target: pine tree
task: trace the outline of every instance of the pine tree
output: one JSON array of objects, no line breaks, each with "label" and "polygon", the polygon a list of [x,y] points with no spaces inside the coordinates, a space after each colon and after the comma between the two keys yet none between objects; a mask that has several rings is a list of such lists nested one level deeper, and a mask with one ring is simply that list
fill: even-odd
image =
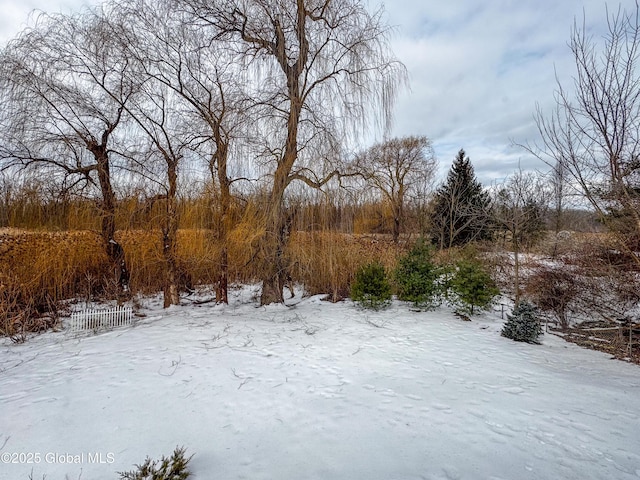
[{"label": "pine tree", "polygon": [[472,258],[466,258],[457,262],[455,272],[449,283],[453,301],[461,312],[472,315],[478,310],[486,309],[490,306],[494,298],[499,292],[491,277],[479,260]]},{"label": "pine tree", "polygon": [[414,306],[421,309],[429,309],[440,305],[442,290],[439,280],[444,270],[435,263],[433,256],[433,247],[421,238],[416,243],[410,251],[400,259],[394,273],[395,282],[399,300],[413,302]]},{"label": "pine tree", "polygon": [[436,193],[433,212],[431,217],[432,229],[432,241],[442,249],[464,245],[475,240],[483,240],[491,238],[490,205],[489,194],[483,190],[482,185],[477,179],[469,157],[465,156],[465,152],[462,148],[456,157],[448,174],[446,182],[440,187]]},{"label": "pine tree", "polygon": [[540,343],[538,338],[542,333],[542,329],[539,321],[537,308],[524,300],[513,310],[511,315],[507,315],[507,320],[500,335],[518,341],[536,344]]},{"label": "pine tree", "polygon": [[390,305],[392,297],[391,287],[387,279],[386,271],[384,266],[378,262],[374,262],[361,267],[357,272],[353,283],[351,287],[351,299],[365,309],[379,310]]}]

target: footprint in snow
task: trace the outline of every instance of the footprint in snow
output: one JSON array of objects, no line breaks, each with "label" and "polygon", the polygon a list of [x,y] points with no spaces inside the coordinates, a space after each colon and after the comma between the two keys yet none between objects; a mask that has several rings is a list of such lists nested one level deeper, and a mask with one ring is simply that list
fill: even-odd
[{"label": "footprint in snow", "polygon": [[512,394],[517,395],[524,393],[525,391],[523,388],[519,387],[507,387],[502,389],[503,392]]},{"label": "footprint in snow", "polygon": [[452,410],[450,406],[449,405],[441,404],[436,404],[432,405],[434,409],[441,411],[444,413],[448,413],[448,414],[452,413]]}]

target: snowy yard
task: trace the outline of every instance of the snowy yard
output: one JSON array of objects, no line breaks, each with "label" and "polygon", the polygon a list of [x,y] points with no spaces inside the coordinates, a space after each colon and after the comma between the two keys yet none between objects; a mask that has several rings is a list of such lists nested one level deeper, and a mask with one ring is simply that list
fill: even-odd
[{"label": "snowy yard", "polygon": [[363,312],[349,302],[331,304],[312,296],[294,306],[257,307],[246,288],[235,292],[232,306],[189,305],[163,311],[155,301],[147,301],[144,317],[133,326],[95,335],[43,334],[22,345],[0,343],[0,457],[0,479],[71,480],[118,479],[116,472],[130,470],[148,456],[156,459],[182,445],[193,458],[190,464],[194,480],[266,480],[561,479],[640,480],[640,368],[546,335],[541,346],[517,343],[499,336],[503,320],[492,313],[465,323],[446,309],[421,314],[398,302],[384,312]]}]

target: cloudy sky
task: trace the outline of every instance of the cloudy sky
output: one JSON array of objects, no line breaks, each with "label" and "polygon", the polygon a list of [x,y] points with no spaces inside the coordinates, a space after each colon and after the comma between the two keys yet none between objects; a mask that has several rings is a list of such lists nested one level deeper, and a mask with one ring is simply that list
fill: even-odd
[{"label": "cloudy sky", "polygon": [[[587,26],[597,39],[606,29],[606,3],[602,0],[395,0],[386,2],[386,10],[389,22],[397,27],[393,42],[395,53],[408,68],[411,90],[401,94],[395,113],[394,136],[425,135],[432,139],[443,176],[459,149],[463,147],[471,159],[482,182],[486,185],[504,178],[521,165],[523,169],[545,168],[515,144],[537,140],[537,132],[533,118],[537,102],[545,112],[553,108],[553,94],[556,87],[555,72],[567,87],[573,74],[571,54],[567,45],[574,20],[581,22],[585,17]],[[100,0],[0,0],[0,42],[4,43],[26,25],[30,13],[34,8],[50,12],[70,12],[78,9],[84,4],[95,4]],[[620,6],[629,9],[635,6],[635,0],[610,1],[609,8],[614,11]]]}]

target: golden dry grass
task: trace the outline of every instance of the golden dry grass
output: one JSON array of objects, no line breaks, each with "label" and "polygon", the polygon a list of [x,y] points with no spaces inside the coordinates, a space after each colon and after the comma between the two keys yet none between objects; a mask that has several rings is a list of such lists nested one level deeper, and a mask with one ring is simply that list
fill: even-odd
[{"label": "golden dry grass", "polygon": [[105,274],[106,255],[102,249],[99,236],[89,231],[65,232],[33,232],[3,229],[0,233],[0,288],[19,287],[24,302],[29,301],[37,306],[50,301],[56,301],[79,294],[78,289],[88,276]]},{"label": "golden dry grass", "polygon": [[95,284],[94,279],[105,276],[106,256],[101,247],[99,236],[90,232],[32,232],[2,229],[0,233],[0,329],[4,334],[11,335],[28,325],[30,330],[40,329],[39,323],[33,321],[40,313],[56,309],[59,301],[68,298],[85,295]]},{"label": "golden dry grass", "polygon": [[[102,295],[109,296],[109,283],[115,284],[115,275],[111,270],[98,233],[89,231],[55,232],[36,232],[4,228],[0,233],[0,291],[18,305],[32,305],[39,310],[45,309],[49,303],[71,298],[87,299]],[[361,265],[376,260],[381,262],[389,269],[393,268],[402,249],[387,239],[370,236],[340,234],[331,232],[293,232],[287,253],[292,281],[303,284],[308,294],[326,293],[336,300],[347,295],[353,275]],[[148,294],[160,291],[163,285],[164,271],[160,230],[129,230],[117,232],[116,238],[123,247],[131,276],[130,283],[132,292]],[[203,229],[189,229],[178,231],[178,261],[185,280],[194,285],[209,285],[215,282],[219,273],[219,255],[222,246],[212,231]],[[254,261],[262,231],[252,222],[241,222],[229,234],[228,245],[230,282],[248,282],[260,279],[259,263]]]},{"label": "golden dry grass", "polygon": [[291,266],[291,275],[293,280],[303,283],[308,294],[327,293],[334,301],[348,296],[351,283],[356,272],[361,266],[374,261],[379,261],[389,270],[394,268],[403,249],[386,238],[378,238],[371,236],[342,234],[331,232],[297,232],[293,235],[289,248]]}]

